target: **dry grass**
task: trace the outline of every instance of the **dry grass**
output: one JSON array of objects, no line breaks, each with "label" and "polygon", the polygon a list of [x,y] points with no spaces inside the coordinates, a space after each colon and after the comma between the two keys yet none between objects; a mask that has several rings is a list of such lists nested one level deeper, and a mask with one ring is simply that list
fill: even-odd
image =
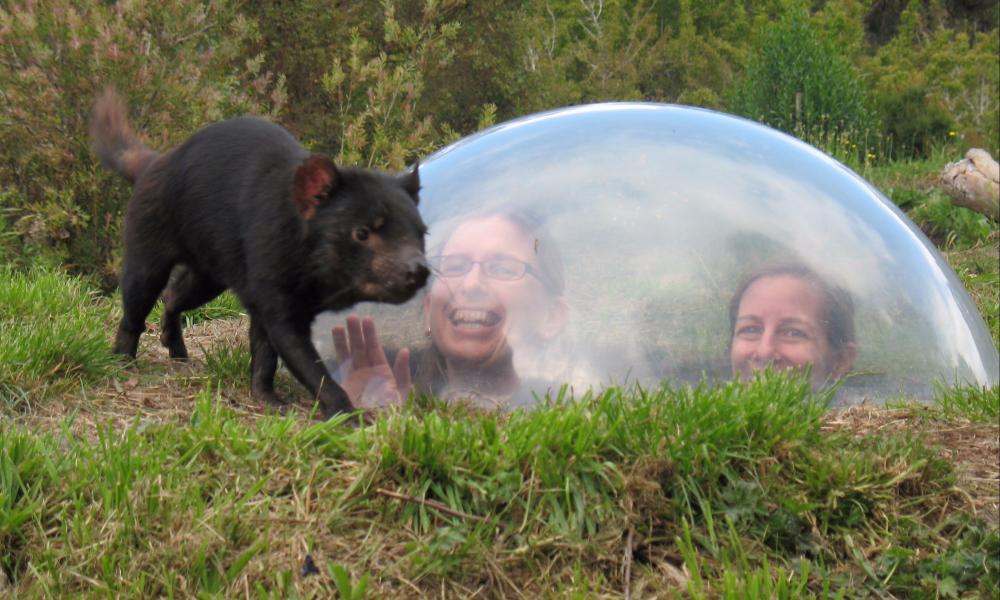
[{"label": "dry grass", "polygon": [[[71,431],[91,437],[99,426],[113,424],[117,430],[136,422],[185,422],[190,418],[195,398],[207,380],[204,359],[206,353],[216,349],[247,344],[248,322],[244,319],[207,320],[185,329],[184,334],[190,357],[185,361],[172,360],[158,339],[159,330],[151,324],[140,340],[136,363],[127,367],[125,380],[112,380],[103,385],[73,391],[39,405],[22,418],[33,427],[55,430],[71,415]],[[247,368],[245,380],[232,382],[234,387],[220,390],[223,397],[247,419],[275,413],[273,409],[253,401],[248,388],[249,372]],[[286,396],[295,400],[302,413],[304,423],[308,420],[309,405],[306,392],[282,369],[275,384]]]},{"label": "dry grass", "polygon": [[967,497],[974,512],[989,522],[1000,521],[1000,425],[976,423],[960,419],[939,420],[937,414],[929,407],[914,406],[905,408],[890,408],[868,405],[858,405],[833,412],[825,419],[824,430],[844,432],[857,437],[909,432],[919,434],[925,443],[939,450],[941,456],[955,466],[963,494]]}]

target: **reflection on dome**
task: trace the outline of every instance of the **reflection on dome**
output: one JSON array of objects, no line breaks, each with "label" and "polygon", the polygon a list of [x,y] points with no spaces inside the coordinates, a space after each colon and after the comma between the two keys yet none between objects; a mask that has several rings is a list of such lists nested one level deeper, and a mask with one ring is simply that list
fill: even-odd
[{"label": "reflection on dome", "polygon": [[[664,104],[596,104],[548,112],[503,124],[455,143],[421,162],[421,211],[430,228],[428,250],[438,274],[421,295],[403,307],[367,306],[387,349],[411,347],[415,385],[423,377],[425,391],[497,397],[519,404],[566,382],[576,389],[615,382],[728,378],[745,368],[811,365],[814,378],[848,376],[840,395],[847,401],[905,393],[927,399],[933,382],[991,384],[998,382],[998,355],[984,323],[953,272],[933,246],[892,203],[845,166],[798,140],[746,120],[704,110]],[[344,316],[326,315],[313,328],[322,355],[331,356],[329,329]]]}]

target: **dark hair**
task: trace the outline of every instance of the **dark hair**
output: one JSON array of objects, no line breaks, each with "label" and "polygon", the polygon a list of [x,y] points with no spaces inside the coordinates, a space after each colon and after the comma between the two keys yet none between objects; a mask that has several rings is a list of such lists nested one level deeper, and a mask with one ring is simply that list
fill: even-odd
[{"label": "dark hair", "polygon": [[[528,209],[504,206],[471,213],[458,220],[451,227],[438,246],[438,250],[444,247],[456,230],[466,223],[497,217],[505,219],[516,226],[533,239],[535,253],[538,263],[537,277],[547,292],[553,297],[562,296],[565,290],[564,266],[560,252],[541,217]],[[446,386],[445,358],[433,342],[427,348],[419,352],[419,359],[415,361],[414,384],[416,389],[422,393],[435,394]]]},{"label": "dark hair", "polygon": [[823,319],[822,323],[827,340],[833,350],[838,350],[855,341],[854,310],[854,303],[849,293],[841,287],[830,284],[811,269],[799,263],[777,263],[764,266],[753,271],[745,278],[730,301],[729,307],[730,333],[734,332],[740,304],[748,288],[756,281],[765,278],[780,276],[791,276],[808,282],[819,288],[823,301]]}]

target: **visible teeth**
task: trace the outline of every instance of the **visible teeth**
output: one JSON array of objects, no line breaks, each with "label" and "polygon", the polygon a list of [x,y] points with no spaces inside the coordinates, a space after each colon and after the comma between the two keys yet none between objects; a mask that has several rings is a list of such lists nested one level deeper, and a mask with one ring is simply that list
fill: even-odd
[{"label": "visible teeth", "polygon": [[488,326],[493,325],[498,321],[498,317],[493,313],[489,311],[469,309],[460,309],[453,312],[451,316],[452,322],[458,325],[483,326]]}]

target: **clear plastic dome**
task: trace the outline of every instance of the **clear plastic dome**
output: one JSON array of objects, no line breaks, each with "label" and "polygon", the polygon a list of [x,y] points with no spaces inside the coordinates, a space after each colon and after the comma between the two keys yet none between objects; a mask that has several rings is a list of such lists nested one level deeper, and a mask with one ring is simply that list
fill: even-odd
[{"label": "clear plastic dome", "polygon": [[[404,306],[364,306],[355,311],[372,315],[387,351],[410,347],[415,381],[421,364],[435,364],[437,382],[426,390],[476,388],[475,377],[486,391],[503,364],[512,367],[522,392],[512,394],[509,384],[499,396],[519,404],[531,395],[569,383],[576,390],[612,383],[732,377],[748,368],[809,366],[816,381],[845,378],[840,395],[844,402],[905,394],[930,398],[933,382],[991,384],[998,382],[998,355],[985,324],[955,274],[925,236],[884,196],[842,164],[796,139],[753,122],[706,110],[660,104],[612,103],[562,109],[518,119],[461,140],[421,162],[421,212],[429,226],[428,249],[436,275],[419,296]],[[344,315],[325,315],[314,325],[315,340],[323,356],[333,358],[330,330]]]}]

